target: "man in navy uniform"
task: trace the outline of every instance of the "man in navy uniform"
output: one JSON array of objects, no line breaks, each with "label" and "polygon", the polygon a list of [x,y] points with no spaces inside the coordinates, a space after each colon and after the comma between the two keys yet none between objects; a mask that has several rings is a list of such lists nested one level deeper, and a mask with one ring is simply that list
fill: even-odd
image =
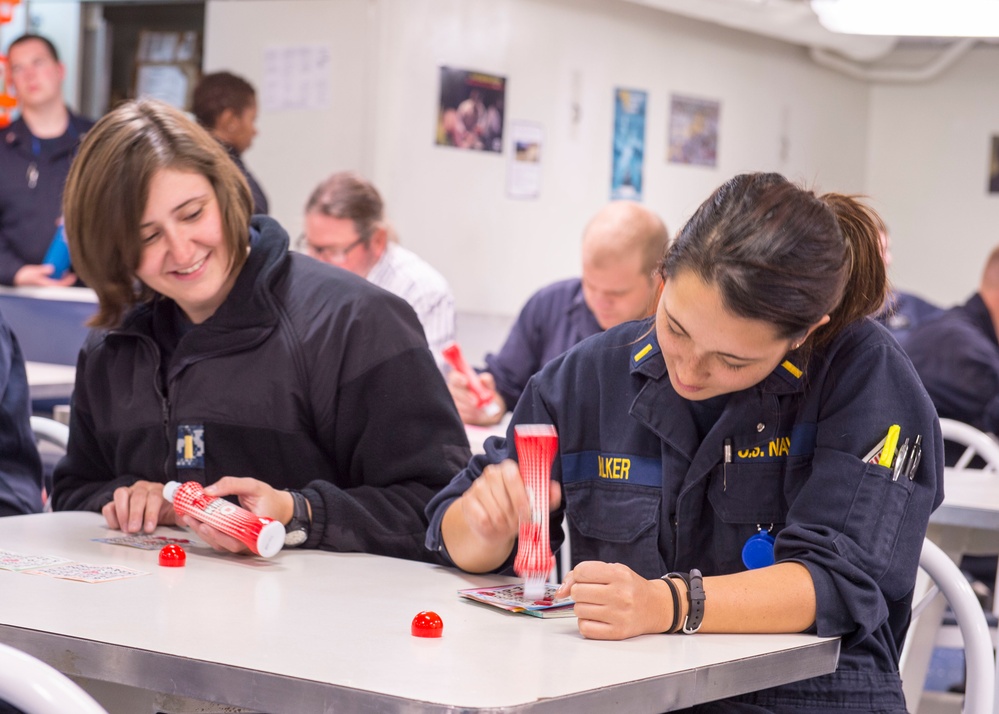
[{"label": "man in navy uniform", "polygon": [[615,201],[602,208],[589,222],[584,232],[582,251],[582,276],[554,283],[539,290],[525,304],[500,351],[486,356],[486,368],[480,375],[484,385],[494,391],[497,409],[479,408],[469,391],[465,377],[455,370],[449,374],[448,385],[464,423],[484,426],[498,423],[507,411],[512,410],[532,375],[553,359],[584,339],[622,323],[646,317],[654,311],[662,283],[655,270],[664,253],[669,239],[667,229],[657,215],[640,204],[628,201]]},{"label": "man in navy uniform", "polygon": [[52,43],[44,37],[27,34],[12,41],[7,54],[12,81],[21,110],[20,117],[0,134],[0,284],[22,286],[69,286],[76,282],[76,275],[53,276],[54,266],[41,264],[60,224],[63,186],[81,138],[93,123],[73,113],[67,107],[61,94],[65,70]]}]

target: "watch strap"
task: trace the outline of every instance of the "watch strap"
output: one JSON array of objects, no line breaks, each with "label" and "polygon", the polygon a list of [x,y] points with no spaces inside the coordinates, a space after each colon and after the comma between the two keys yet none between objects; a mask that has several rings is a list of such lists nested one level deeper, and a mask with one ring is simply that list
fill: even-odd
[{"label": "watch strap", "polygon": [[293,512],[291,520],[287,523],[286,530],[287,533],[303,533],[304,537],[300,536],[292,539],[300,541],[292,545],[300,545],[308,539],[311,523],[309,516],[308,505],[306,498],[300,491],[296,491],[288,490],[293,499]]},{"label": "watch strap", "polygon": [[679,577],[684,581],[687,587],[688,612],[681,631],[686,634],[694,634],[700,629],[704,614],[704,605],[706,598],[703,588],[702,574],[698,569],[692,569],[689,573],[675,572],[668,573],[664,578]]}]

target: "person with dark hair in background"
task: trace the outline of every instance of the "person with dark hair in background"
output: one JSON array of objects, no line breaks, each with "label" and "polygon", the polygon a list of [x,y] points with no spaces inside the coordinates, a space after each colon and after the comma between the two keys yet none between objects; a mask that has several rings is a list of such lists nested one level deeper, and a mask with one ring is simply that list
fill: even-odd
[{"label": "person with dark hair in background", "polygon": [[[836,672],[694,708],[699,712],[906,713],[897,663],[908,624],[920,553],[930,513],[942,501],[942,438],[934,407],[898,343],[869,316],[881,309],[888,286],[873,212],[853,197],[837,194],[814,195],[776,174],[746,174],[728,181],[701,205],[670,246],[660,268],[664,286],[654,318],[627,323],[582,342],[534,375],[514,411],[506,440],[496,437],[428,504],[428,546],[468,572],[509,570],[517,550],[518,520],[530,518],[529,498],[519,472],[513,434],[518,424],[554,424],[558,433],[558,452],[552,465],[550,538],[556,549],[562,541],[562,519],[567,520],[573,566],[556,595],[574,599],[579,632],[587,638],[618,640],[648,633],[812,633],[843,639]],[[922,457],[916,460],[900,445],[913,443],[921,435]],[[889,434],[901,433],[898,450],[890,448]]]},{"label": "person with dark hair in background", "polygon": [[256,134],[257,103],[255,89],[247,80],[229,72],[221,71],[204,75],[196,86],[193,94],[192,111],[199,123],[209,131],[223,146],[244,175],[249,185],[253,199],[253,214],[268,215],[268,201],[259,183],[246,167],[241,155],[249,149]]},{"label": "person with dark hair in background", "polygon": [[39,35],[25,34],[11,42],[7,54],[12,83],[20,106],[21,116],[0,134],[0,284],[20,286],[72,286],[78,278],[71,273],[54,277],[54,266],[42,263],[60,225],[63,187],[80,140],[94,123],[69,111],[63,99],[62,86],[65,70],[51,41]]},{"label": "person with dark hair in background", "polygon": [[[345,271],[333,270],[289,249],[287,233],[272,218],[251,214],[252,201],[245,179],[217,141],[180,111],[154,100],[124,103],[100,120],[84,142],[68,178],[64,205],[67,234],[81,275],[98,295],[99,309],[78,361],[68,447],[54,474],[53,509],[101,511],[109,527],[136,534],[181,520],[162,493],[166,481],[198,481],[210,495],[237,497],[244,508],[287,524],[286,545],[426,560],[438,558],[424,549],[425,505],[470,456],[467,438],[412,308],[405,301]],[[186,516],[183,521],[216,550],[246,551],[242,543]]]}]

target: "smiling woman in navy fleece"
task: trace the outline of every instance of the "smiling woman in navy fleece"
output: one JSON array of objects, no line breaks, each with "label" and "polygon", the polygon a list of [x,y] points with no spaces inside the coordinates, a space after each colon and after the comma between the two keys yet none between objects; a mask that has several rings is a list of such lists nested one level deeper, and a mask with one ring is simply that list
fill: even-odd
[{"label": "smiling woman in navy fleece", "polygon": [[[156,101],[124,103],[101,120],[85,139],[68,181],[63,209],[75,267],[98,295],[101,307],[79,358],[67,455],[55,469],[54,508],[101,511],[110,527],[129,532],[147,531],[176,519],[172,507],[161,495],[167,480],[199,481],[215,496],[235,496],[250,510],[288,525],[286,544],[340,551],[362,551],[427,561],[435,556],[423,548],[426,502],[470,456],[465,433],[417,320],[407,303],[351,274],[288,251],[288,235],[275,221],[259,215],[250,220],[251,198],[245,179],[217,142],[182,113]],[[184,522],[217,549],[241,551],[243,544],[187,517]]]}]

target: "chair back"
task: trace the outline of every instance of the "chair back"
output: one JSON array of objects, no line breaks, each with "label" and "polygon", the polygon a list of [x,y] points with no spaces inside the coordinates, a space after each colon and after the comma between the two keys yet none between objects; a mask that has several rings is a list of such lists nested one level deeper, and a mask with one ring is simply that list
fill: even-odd
[{"label": "chair back", "polygon": [[966,423],[950,419],[941,418],[940,422],[942,435],[945,442],[952,442],[964,447],[964,451],[952,468],[959,469],[967,469],[976,455],[985,463],[984,470],[991,471],[999,471],[999,443],[990,435]]},{"label": "chair back", "polygon": [[68,426],[49,418],[38,416],[32,416],[30,419],[30,425],[36,439],[48,442],[64,450],[68,447],[69,430]]},{"label": "chair back", "polygon": [[29,714],[108,714],[106,710],[73,681],[49,665],[26,653],[4,644],[0,644],[0,699]]},{"label": "chair back", "polygon": [[[996,666],[988,624],[980,603],[965,577],[956,564],[932,541],[925,539],[920,557],[920,567],[932,581],[932,586],[913,607],[913,619],[917,619],[936,597],[942,593],[955,615],[964,645],[966,668],[966,680],[964,714],[992,714],[995,691]],[[910,711],[915,711],[914,703],[909,704]]]}]

